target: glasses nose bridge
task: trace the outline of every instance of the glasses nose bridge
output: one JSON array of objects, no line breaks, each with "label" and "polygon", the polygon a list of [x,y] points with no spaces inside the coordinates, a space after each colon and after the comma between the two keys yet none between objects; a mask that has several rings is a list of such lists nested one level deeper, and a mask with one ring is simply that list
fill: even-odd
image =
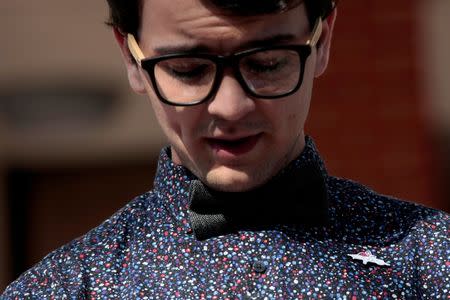
[{"label": "glasses nose bridge", "polygon": [[226,69],[231,68],[234,79],[238,82],[242,89],[247,93],[248,89],[243,80],[239,68],[239,58],[235,55],[229,55],[227,56],[218,56],[215,58],[215,62],[217,65],[217,75],[215,87],[215,92],[216,94],[221,85],[224,77]]}]

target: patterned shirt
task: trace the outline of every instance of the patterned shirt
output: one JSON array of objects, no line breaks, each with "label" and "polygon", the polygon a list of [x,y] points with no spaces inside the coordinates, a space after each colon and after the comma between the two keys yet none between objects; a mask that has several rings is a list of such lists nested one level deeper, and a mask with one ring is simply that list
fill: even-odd
[{"label": "patterned shirt", "polygon": [[329,221],[324,225],[309,227],[298,225],[276,225],[260,230],[242,230],[201,240],[196,239],[191,227],[188,214],[190,183],[197,179],[187,169],[172,162],[168,147],[161,152],[153,190],[135,199],[95,229],[50,254],[7,288],[1,299],[312,299],[418,299],[450,299],[449,217],[446,213],[381,195],[357,183],[327,175],[321,159],[312,140],[308,138],[303,152],[291,165],[298,169],[310,161],[318,164],[324,173],[329,204],[328,209]]}]

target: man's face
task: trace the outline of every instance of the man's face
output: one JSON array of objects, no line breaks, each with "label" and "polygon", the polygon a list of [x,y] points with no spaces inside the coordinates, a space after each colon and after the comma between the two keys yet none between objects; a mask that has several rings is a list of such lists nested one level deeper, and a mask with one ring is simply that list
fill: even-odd
[{"label": "man's face", "polygon": [[[315,75],[320,75],[326,66],[327,51],[322,59],[314,48],[306,64],[303,82],[299,91],[289,96],[274,100],[254,99],[247,95],[241,87],[230,69],[226,70],[218,91],[212,99],[199,105],[188,107],[177,107],[164,104],[158,99],[146,78],[143,70],[128,64],[129,77],[131,85],[136,92],[147,93],[158,120],[171,146],[173,161],[188,168],[207,185],[218,190],[229,191],[242,191],[251,189],[264,183],[298,155],[304,147],[304,135],[303,130],[309,109],[313,79]],[[263,16],[245,17],[232,16],[206,8],[199,0],[177,0],[165,1],[143,0],[142,21],[139,37],[139,45],[146,57],[153,57],[167,53],[167,49],[179,52],[179,48],[188,50],[200,46],[212,54],[225,55],[247,49],[251,42],[268,40],[281,36],[288,37],[277,44],[303,44],[310,36],[310,28],[303,5],[284,13]]]}]

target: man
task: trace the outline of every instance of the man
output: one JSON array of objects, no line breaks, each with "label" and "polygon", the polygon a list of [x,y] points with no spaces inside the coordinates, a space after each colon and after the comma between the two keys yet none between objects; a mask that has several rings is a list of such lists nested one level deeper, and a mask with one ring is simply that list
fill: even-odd
[{"label": "man", "polygon": [[303,130],[309,107],[313,80],[326,70],[336,15],[335,4],[327,0],[278,0],[256,1],[218,0],[127,1],[109,0],[115,37],[121,49],[131,87],[135,92],[147,95],[170,145],[161,152],[153,190],[133,201],[101,225],[84,236],[55,251],[9,286],[3,297],[7,299],[37,298],[41,299],[270,299],[325,298],[349,299],[396,298],[448,298],[449,292],[448,214],[379,195],[356,183],[329,176],[311,138],[306,136]]}]

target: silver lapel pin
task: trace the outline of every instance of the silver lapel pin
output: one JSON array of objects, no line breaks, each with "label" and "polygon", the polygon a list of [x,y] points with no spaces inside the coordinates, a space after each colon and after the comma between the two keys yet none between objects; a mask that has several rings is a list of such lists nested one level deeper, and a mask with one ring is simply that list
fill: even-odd
[{"label": "silver lapel pin", "polygon": [[351,259],[360,260],[361,260],[364,265],[365,265],[369,262],[380,266],[390,266],[390,265],[381,259],[378,258],[374,255],[368,250],[364,251],[363,251],[356,254],[349,254],[347,255],[353,258]]}]

